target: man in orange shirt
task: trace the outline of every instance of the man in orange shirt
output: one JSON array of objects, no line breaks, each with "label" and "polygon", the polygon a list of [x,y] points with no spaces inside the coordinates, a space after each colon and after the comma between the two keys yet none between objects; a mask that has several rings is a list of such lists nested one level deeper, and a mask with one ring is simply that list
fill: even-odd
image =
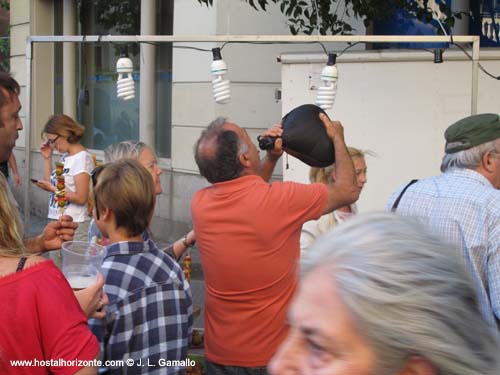
[{"label": "man in orange shirt", "polygon": [[[202,134],[195,147],[195,159],[201,173],[212,185],[197,192],[191,203],[192,216],[205,278],[205,349],[209,374],[266,374],[266,366],[279,345],[287,336],[286,312],[297,285],[300,231],[303,223],[354,202],[358,197],[352,162],[345,145],[342,125],[320,114],[328,136],[334,144],[338,175],[336,181],[330,185],[318,184],[305,185],[292,182],[268,182],[275,166],[282,153],[282,140],[278,137],[273,150],[268,151],[264,159],[260,160],[258,151],[245,130],[223,118],[216,119]],[[281,125],[275,125],[262,135],[281,137]]]}]

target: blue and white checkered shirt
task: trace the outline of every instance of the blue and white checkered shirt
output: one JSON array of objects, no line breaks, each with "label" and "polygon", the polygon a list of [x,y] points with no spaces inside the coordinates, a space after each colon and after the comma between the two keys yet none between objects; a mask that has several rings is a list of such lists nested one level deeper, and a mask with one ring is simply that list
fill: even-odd
[{"label": "blue and white checkered shirt", "polygon": [[[478,297],[480,311],[489,325],[498,332],[500,325],[500,190],[495,189],[485,177],[473,170],[453,168],[438,176],[421,180],[408,188],[401,200],[396,212],[402,215],[409,215],[424,218],[426,222],[449,242],[460,246],[465,263],[471,274]],[[386,208],[390,210],[404,186],[394,193],[389,200]]]},{"label": "blue and white checkered shirt", "polygon": [[102,271],[105,281],[104,290],[108,295],[110,302],[106,309],[106,317],[102,320],[89,320],[90,327],[101,343],[102,361],[113,360],[134,361],[134,366],[114,367],[108,366],[109,374],[185,374],[185,368],[181,366],[163,366],[162,361],[184,361],[187,356],[188,342],[191,332],[193,320],[192,313],[192,300],[190,288],[179,265],[168,255],[158,250],[153,241],[149,240],[143,242],[118,242],[107,247],[107,254],[103,262]]}]

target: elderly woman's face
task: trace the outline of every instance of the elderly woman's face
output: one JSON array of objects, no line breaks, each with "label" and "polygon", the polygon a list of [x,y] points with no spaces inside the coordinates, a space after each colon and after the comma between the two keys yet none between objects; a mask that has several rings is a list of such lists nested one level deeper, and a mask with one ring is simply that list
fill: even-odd
[{"label": "elderly woman's face", "polygon": [[369,344],[360,334],[348,310],[341,300],[333,285],[327,272],[321,268],[308,275],[303,281],[296,297],[289,310],[289,319],[290,329],[289,334],[273,358],[269,366],[270,373],[274,375],[301,374],[334,375],[381,375],[375,373],[376,356]]},{"label": "elderly woman's face", "polygon": [[150,149],[146,147],[141,152],[137,160],[150,172],[153,178],[155,185],[155,194],[158,195],[162,193],[162,190],[160,176],[162,172],[161,168],[158,166],[158,162],[156,157],[154,153]]}]

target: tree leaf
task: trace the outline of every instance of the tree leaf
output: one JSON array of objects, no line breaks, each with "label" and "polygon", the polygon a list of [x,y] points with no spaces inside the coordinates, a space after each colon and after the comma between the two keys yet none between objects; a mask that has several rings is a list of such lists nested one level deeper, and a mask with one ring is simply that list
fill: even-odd
[{"label": "tree leaf", "polygon": [[262,10],[266,11],[266,7],[268,3],[268,1],[266,0],[258,0],[258,2],[260,6],[262,9]]},{"label": "tree leaf", "polygon": [[[269,3],[279,4],[280,10],[287,18],[291,34],[295,35],[300,32],[311,34],[317,29],[322,35],[329,33],[334,34],[350,32],[354,30],[351,23],[342,21],[345,17],[349,18],[353,16],[357,19],[362,19],[366,28],[376,21],[382,21],[392,18],[396,12],[403,11],[407,19],[416,18],[424,22],[431,22],[433,15],[433,10],[428,6],[431,2],[427,0],[418,1],[414,0],[308,0],[239,0],[245,2],[255,9],[262,8],[265,12]],[[462,19],[461,12],[452,12],[445,0],[434,0],[439,7],[447,25],[453,25],[456,19]],[[342,16],[334,11],[339,3],[344,9],[341,22],[338,20]],[[111,2],[117,7],[119,3],[128,3],[121,0],[107,0],[106,3]],[[201,4],[212,5],[213,0],[196,0]],[[321,24],[318,23],[318,16],[321,20]]]}]

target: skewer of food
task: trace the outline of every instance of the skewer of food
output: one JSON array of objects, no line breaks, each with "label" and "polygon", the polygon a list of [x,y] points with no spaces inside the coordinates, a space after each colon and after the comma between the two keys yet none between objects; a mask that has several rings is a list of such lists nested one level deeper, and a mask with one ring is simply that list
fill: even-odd
[{"label": "skewer of food", "polygon": [[55,165],[56,183],[55,200],[57,204],[61,211],[61,215],[63,215],[67,202],[65,187],[65,180],[63,174],[64,168],[64,164],[61,162],[56,162]]},{"label": "skewer of food", "polygon": [[186,279],[189,283],[191,280],[191,270],[192,260],[190,255],[189,250],[186,253],[186,254],[183,261],[183,271]]}]

